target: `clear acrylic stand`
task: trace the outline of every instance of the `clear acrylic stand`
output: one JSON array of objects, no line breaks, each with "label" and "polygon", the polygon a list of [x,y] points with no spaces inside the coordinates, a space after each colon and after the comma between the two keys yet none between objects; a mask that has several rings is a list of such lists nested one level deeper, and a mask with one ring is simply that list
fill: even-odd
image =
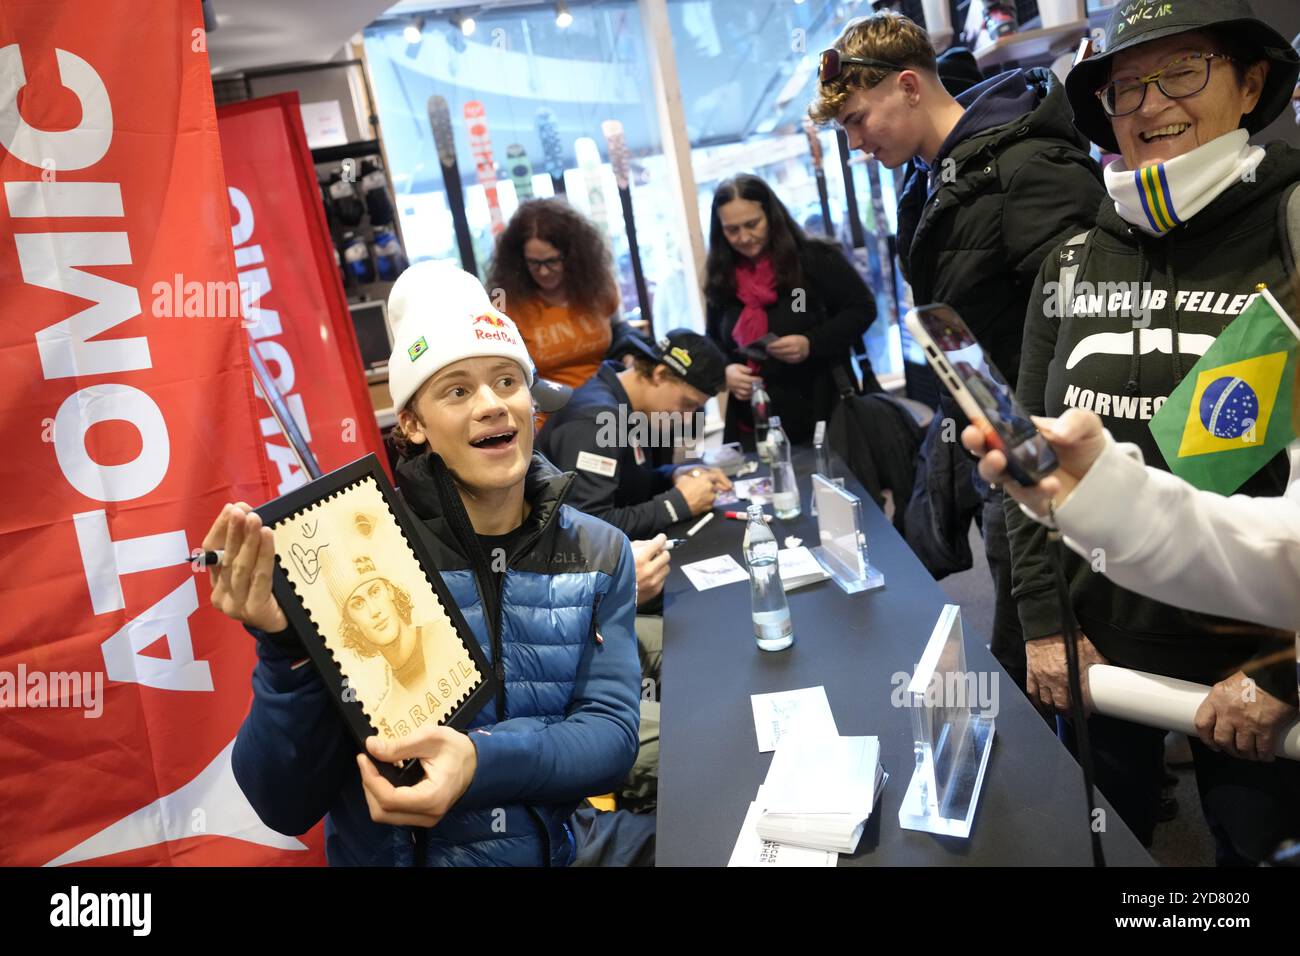
[{"label": "clear acrylic stand", "polygon": [[963,838],[969,837],[996,728],[992,717],[983,715],[974,701],[967,700],[971,677],[966,670],[960,607],[946,604],[906,690],[913,727],[916,767],[898,814],[901,828]]},{"label": "clear acrylic stand", "polygon": [[865,534],[862,530],[861,504],[859,498],[820,474],[812,474],[812,495],[817,509],[819,544],[811,549],[811,553],[845,592],[852,594],[885,586],[885,581],[882,573],[868,562]]},{"label": "clear acrylic stand", "polygon": [[[835,480],[830,452],[826,437],[826,421],[818,421],[815,426],[814,437],[814,473],[819,474],[828,479]],[[814,485],[814,493],[810,495],[810,514],[815,517],[818,515],[817,502]],[[843,487],[843,479],[839,479],[838,483]]]}]

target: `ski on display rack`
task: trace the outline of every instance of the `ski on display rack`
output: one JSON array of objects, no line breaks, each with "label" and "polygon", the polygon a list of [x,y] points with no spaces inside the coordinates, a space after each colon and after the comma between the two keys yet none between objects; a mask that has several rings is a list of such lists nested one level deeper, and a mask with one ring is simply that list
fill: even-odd
[{"label": "ski on display rack", "polygon": [[583,180],[587,193],[589,217],[607,236],[609,232],[607,204],[602,182],[603,166],[598,145],[593,138],[581,137],[574,141],[574,151],[578,166],[583,175]]},{"label": "ski on display rack", "polygon": [[448,204],[451,212],[462,268],[472,274],[477,274],[478,270],[472,237],[466,214],[463,189],[456,154],[455,138],[448,103],[442,95],[434,95],[429,98],[427,107],[430,126],[442,171]]},{"label": "ski on display rack", "polygon": [[808,139],[815,175],[820,205],[823,221],[823,230],[826,236],[835,239],[835,232],[830,207],[829,197],[824,168],[823,148],[816,128],[810,119],[804,119],[803,128]]},{"label": "ski on display rack", "polygon": [[485,107],[481,101],[471,100],[464,104],[463,113],[469,134],[471,152],[475,159],[477,178],[485,193],[491,222],[491,233],[495,237],[505,230],[505,223],[496,186],[498,179],[486,117]]},{"label": "ski on display rack", "polygon": [[639,302],[641,319],[649,323],[646,328],[653,328],[650,300],[641,263],[631,192],[630,159],[623,124],[619,121],[610,119],[601,124],[603,134],[606,139],[609,158],[618,189],[624,220],[635,286]]},{"label": "ski on display rack", "polygon": [[550,108],[542,108],[537,111],[536,124],[543,151],[545,169],[552,179],[554,195],[561,196],[566,194],[564,175],[564,148],[555,114]]},{"label": "ski on display rack", "polygon": [[836,133],[839,157],[845,189],[848,218],[853,249],[859,249],[865,246],[865,232],[859,213],[859,208],[849,160],[850,153],[845,132],[837,128]]},{"label": "ski on display rack", "polygon": [[516,196],[520,202],[535,197],[532,182],[533,168],[523,145],[515,143],[507,146],[506,151],[506,166],[515,190]]},{"label": "ski on display rack", "polygon": [[886,213],[879,162],[873,158],[867,161],[867,171],[871,190],[872,210],[875,227],[874,231],[882,278],[884,279],[888,289],[886,300],[889,310],[890,328],[894,327],[898,320],[898,292],[894,266],[894,259],[891,247],[889,224]]}]

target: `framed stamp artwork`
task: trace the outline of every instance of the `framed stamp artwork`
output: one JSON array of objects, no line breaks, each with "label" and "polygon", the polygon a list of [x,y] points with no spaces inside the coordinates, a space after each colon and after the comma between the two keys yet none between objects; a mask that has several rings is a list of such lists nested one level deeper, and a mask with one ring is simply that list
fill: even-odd
[{"label": "framed stamp artwork", "polygon": [[[307,484],[255,510],[273,532],[276,554],[273,592],[364,752],[364,738],[377,734],[395,740],[429,722],[462,730],[496,691],[496,681],[483,651],[467,624],[373,453]],[[376,765],[394,785],[417,783],[422,773],[417,760],[398,766]]]}]

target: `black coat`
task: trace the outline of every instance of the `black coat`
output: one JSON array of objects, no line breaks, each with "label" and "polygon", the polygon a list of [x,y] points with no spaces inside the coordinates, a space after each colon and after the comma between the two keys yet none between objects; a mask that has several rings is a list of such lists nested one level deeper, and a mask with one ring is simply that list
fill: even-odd
[{"label": "black coat", "polygon": [[[805,282],[802,290],[778,289],[778,300],[767,309],[769,331],[776,336],[803,334],[810,340],[810,355],[804,362],[793,365],[769,357],[759,370],[771,400],[771,413],[781,416],[783,429],[793,443],[809,443],[817,420],[828,420],[838,398],[832,371],[837,364],[849,371],[851,353],[877,315],[874,297],[861,276],[835,245],[809,238],[800,257]],[[709,304],[706,331],[725,353],[729,364],[747,362],[732,336],[743,307],[735,298],[724,304]],[[751,428],[750,404],[732,399],[727,402],[725,440],[753,444],[752,431],[742,430]]]},{"label": "black coat", "polygon": [[1048,70],[1034,69],[1022,74],[1036,97],[1037,106],[1014,119],[961,140],[936,162],[936,188],[931,195],[928,173],[915,165],[899,199],[899,261],[918,305],[942,302],[955,309],[991,356],[994,364],[1015,385],[1026,311],[1037,274],[1046,255],[1065,240],[1092,226],[1105,191],[1083,135],[1075,130],[1063,87]]}]

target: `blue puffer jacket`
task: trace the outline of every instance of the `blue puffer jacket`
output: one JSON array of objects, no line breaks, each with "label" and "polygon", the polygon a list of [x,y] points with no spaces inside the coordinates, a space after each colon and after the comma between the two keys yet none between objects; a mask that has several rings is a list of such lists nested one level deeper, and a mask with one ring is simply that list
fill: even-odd
[{"label": "blue puffer jacket", "polygon": [[436,456],[425,455],[400,465],[397,482],[449,590],[498,675],[504,674],[504,692],[478,712],[468,733],[477,750],[477,769],[470,788],[435,828],[381,825],[371,821],[356,764],[357,749],[325,687],[309,664],[294,669],[281,641],[259,640],[252,707],[237,736],[232,759],[236,780],[263,822],[279,832],[298,835],[326,816],[327,857],[331,865],[569,865],[576,852],[566,821],[583,797],[615,789],[630,770],[637,751],[640,675],[635,634],[635,564],[626,537],[613,527],[561,503],[572,479],[536,455],[527,475],[525,495],[532,506],[528,529],[507,559],[500,611],[479,543],[465,544],[472,531],[446,469]]}]

